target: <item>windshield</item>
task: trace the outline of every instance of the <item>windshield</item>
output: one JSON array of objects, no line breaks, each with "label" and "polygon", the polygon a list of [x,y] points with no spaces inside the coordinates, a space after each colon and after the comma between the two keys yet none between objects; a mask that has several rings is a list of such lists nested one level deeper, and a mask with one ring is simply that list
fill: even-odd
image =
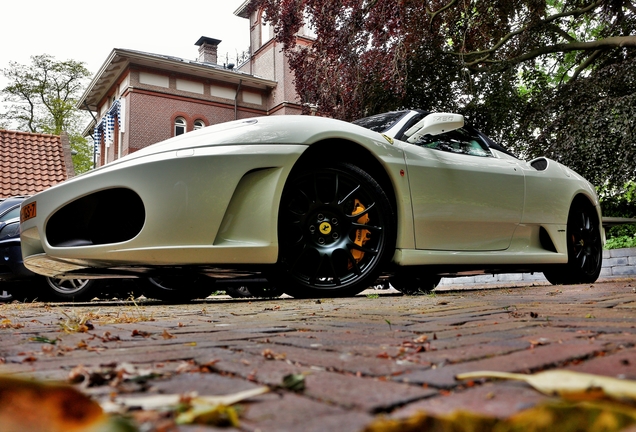
[{"label": "windshield", "polygon": [[375,115],[356,120],[352,122],[354,124],[372,130],[372,131],[381,133],[386,131],[396,124],[408,111],[394,111]]}]

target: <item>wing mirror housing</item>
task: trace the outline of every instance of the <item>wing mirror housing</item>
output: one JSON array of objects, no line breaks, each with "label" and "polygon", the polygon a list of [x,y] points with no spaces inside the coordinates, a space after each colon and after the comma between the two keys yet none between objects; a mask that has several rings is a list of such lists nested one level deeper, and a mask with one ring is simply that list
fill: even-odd
[{"label": "wing mirror housing", "polygon": [[459,114],[449,113],[433,113],[428,115],[418,122],[403,134],[408,137],[407,142],[412,143],[417,142],[423,135],[437,135],[460,128],[464,126],[464,116]]}]

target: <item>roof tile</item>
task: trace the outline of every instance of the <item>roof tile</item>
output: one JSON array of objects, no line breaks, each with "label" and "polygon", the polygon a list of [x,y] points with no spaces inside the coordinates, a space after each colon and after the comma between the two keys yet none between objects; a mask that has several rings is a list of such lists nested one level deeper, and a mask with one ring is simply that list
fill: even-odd
[{"label": "roof tile", "polygon": [[36,193],[67,179],[68,175],[64,160],[64,154],[61,137],[56,135],[51,135],[4,130],[0,130],[0,198],[18,195],[28,195]]}]

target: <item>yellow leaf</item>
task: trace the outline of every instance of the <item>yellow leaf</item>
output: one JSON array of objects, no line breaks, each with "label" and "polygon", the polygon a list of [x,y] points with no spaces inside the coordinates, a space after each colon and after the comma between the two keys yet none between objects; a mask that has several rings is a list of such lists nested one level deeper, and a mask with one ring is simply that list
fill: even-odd
[{"label": "yellow leaf", "polygon": [[636,410],[619,405],[607,403],[594,403],[584,402],[574,403],[560,402],[540,405],[503,419],[462,411],[458,411],[445,415],[431,415],[421,412],[409,417],[400,419],[387,419],[381,418],[366,426],[363,432],[409,432],[432,431],[447,432],[548,432],[554,431],[565,432],[616,432],[636,423]]},{"label": "yellow leaf", "polygon": [[494,378],[518,380],[524,381],[542,393],[549,395],[557,395],[570,400],[589,400],[610,398],[615,400],[636,402],[636,382],[608,377],[562,370],[540,372],[532,375],[528,375],[493,371],[483,371],[460,374],[455,377],[459,380],[482,378]]},{"label": "yellow leaf", "polygon": [[[152,410],[175,406],[181,403],[183,398],[182,395],[174,394],[169,395],[156,395],[137,397],[117,397],[113,400],[115,404],[122,405],[129,407],[139,407],[144,410]],[[189,400],[191,404],[212,405],[224,405],[229,406],[239,402],[245,399],[261,395],[270,391],[269,387],[258,387],[253,389],[243,391],[227,395],[215,396],[192,396]]]}]

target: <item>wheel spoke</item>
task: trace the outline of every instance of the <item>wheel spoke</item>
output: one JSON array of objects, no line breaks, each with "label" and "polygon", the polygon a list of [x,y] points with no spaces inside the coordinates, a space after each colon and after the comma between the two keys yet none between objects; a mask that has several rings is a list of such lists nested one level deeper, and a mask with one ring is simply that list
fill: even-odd
[{"label": "wheel spoke", "polygon": [[361,275],[362,271],[358,263],[353,256],[350,251],[351,250],[346,250],[346,252],[348,256],[349,261],[352,265],[352,269],[356,275]]},{"label": "wheel spoke", "polygon": [[378,253],[377,249],[366,248],[366,247],[358,245],[357,243],[353,242],[349,244],[349,246],[354,249],[370,254],[375,255]]},{"label": "wheel spoke", "polygon": [[349,199],[353,194],[359,190],[361,186],[360,185],[356,185],[358,186],[355,186],[353,190],[352,190],[343,198],[338,202],[338,205],[341,205]]},{"label": "wheel spoke", "polygon": [[[299,263],[301,263],[304,257],[310,250],[307,246],[307,245],[303,243],[302,246],[300,253],[296,253],[294,261],[289,262],[289,266],[290,270],[294,271],[297,267]],[[295,255],[290,254],[290,257]]]},{"label": "wheel spoke", "polygon": [[311,201],[313,205],[317,205],[324,204],[320,196],[319,186],[320,182],[318,178],[316,173],[314,173],[312,177],[313,187],[314,197],[315,198]]},{"label": "wheel spoke", "polygon": [[338,201],[338,194],[340,186],[340,176],[336,174],[335,177],[335,183],[334,187],[333,196],[331,200],[330,199],[330,203],[333,203]]},{"label": "wheel spoke", "polygon": [[356,231],[359,229],[366,229],[370,231],[380,232],[383,231],[383,227],[379,226],[362,224],[356,223],[355,222],[351,224],[352,230],[350,231]]},{"label": "wheel spoke", "polygon": [[325,261],[326,256],[325,254],[321,254],[319,259],[318,264],[315,268],[314,272],[310,275],[309,280],[313,285],[316,285],[317,283],[318,278],[322,277],[320,273]]},{"label": "wheel spoke", "polygon": [[350,219],[356,219],[356,220],[368,213],[375,207],[375,203],[371,203],[362,211],[358,213],[351,215],[353,214],[347,214],[346,217]]},{"label": "wheel spoke", "polygon": [[305,210],[301,209],[299,205],[297,209],[292,205],[297,201],[295,200],[291,200],[287,208],[289,212],[293,214],[298,216],[302,216],[308,213],[306,209],[310,208],[314,201],[310,198],[304,190],[300,188],[297,188],[296,191],[300,196],[300,198],[304,198],[306,201],[305,206]]},{"label": "wheel spoke", "polygon": [[333,276],[333,280],[335,285],[337,286],[341,285],[341,280],[338,274],[334,265],[334,258],[333,254],[329,254],[328,257],[328,261],[331,272]]}]

